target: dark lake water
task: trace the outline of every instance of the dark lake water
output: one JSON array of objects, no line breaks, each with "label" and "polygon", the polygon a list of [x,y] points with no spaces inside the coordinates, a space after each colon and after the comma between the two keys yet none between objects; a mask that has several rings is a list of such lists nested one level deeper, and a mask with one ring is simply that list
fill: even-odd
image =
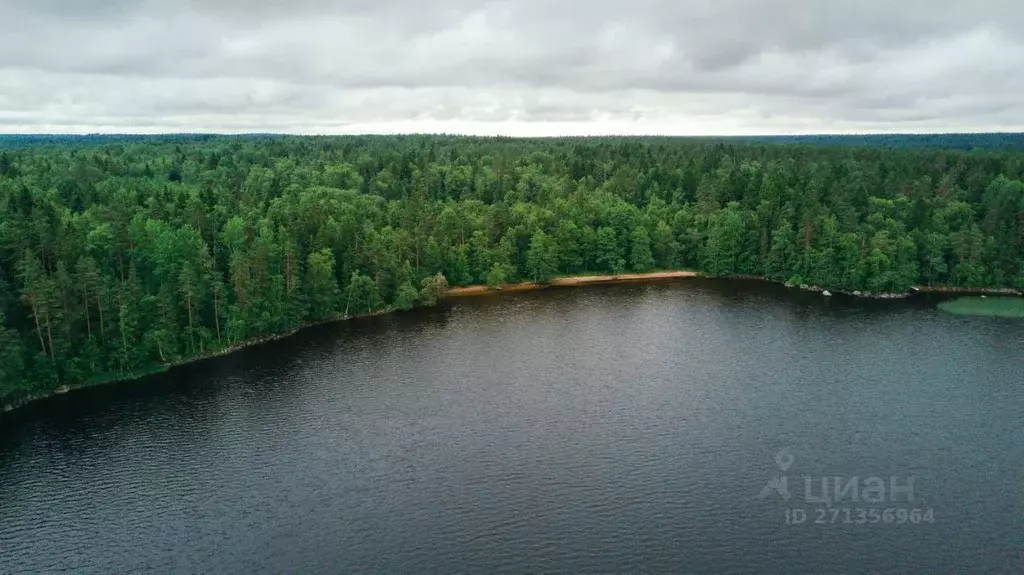
[{"label": "dark lake water", "polygon": [[[1024,564],[1024,321],[944,316],[929,302],[862,302],[797,293],[757,283],[688,280],[670,284],[592,287],[460,300],[433,310],[327,325],[295,337],[144,380],[68,394],[0,417],[0,573],[73,572],[287,573],[626,572],[740,573],[845,572],[1020,573]],[[830,506],[818,500],[839,476],[841,487],[859,486]],[[886,482],[881,501],[872,477]]]}]

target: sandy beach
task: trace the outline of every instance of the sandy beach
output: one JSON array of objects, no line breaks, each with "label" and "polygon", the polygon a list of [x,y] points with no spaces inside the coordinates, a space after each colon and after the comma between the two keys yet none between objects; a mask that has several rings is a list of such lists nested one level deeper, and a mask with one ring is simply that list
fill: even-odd
[{"label": "sandy beach", "polygon": [[530,282],[503,285],[497,289],[484,285],[476,285],[453,288],[447,292],[447,296],[464,296],[536,290],[552,287],[570,287],[583,285],[640,282],[693,277],[699,277],[699,273],[691,271],[669,271],[637,274],[574,276],[556,278],[545,284]]}]

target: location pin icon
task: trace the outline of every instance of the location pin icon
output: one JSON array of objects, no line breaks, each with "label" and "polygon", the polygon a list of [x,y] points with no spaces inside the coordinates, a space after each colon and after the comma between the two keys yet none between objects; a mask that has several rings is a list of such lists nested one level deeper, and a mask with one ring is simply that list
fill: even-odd
[{"label": "location pin icon", "polygon": [[794,456],[790,453],[790,448],[787,447],[778,452],[775,458],[775,461],[779,468],[784,472],[788,470],[791,467],[795,460]]}]

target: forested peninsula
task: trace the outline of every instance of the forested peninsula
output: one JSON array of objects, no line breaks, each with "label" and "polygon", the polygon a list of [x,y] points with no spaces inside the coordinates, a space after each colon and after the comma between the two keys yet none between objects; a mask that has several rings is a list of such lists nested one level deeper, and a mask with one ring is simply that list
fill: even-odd
[{"label": "forested peninsula", "polygon": [[714,275],[752,275],[841,291],[904,292],[912,286],[1022,288],[1024,278],[1024,154],[1014,149],[906,146],[843,145],[673,138],[594,138],[522,139],[439,136],[367,136],[335,137],[178,135],[83,138],[0,138],[0,406],[65,388],[136,376],[330,319],[433,304],[451,286],[549,281],[558,276],[691,269]]}]

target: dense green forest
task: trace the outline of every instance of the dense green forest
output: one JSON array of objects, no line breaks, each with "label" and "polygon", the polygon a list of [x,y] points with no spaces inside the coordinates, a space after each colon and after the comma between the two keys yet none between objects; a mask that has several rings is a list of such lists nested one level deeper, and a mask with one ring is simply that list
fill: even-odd
[{"label": "dense green forest", "polygon": [[70,143],[56,138],[19,146],[0,140],[0,403],[73,385],[134,374],[325,318],[431,304],[451,285],[541,280],[564,274],[692,268],[718,275],[752,274],[846,290],[903,291],[916,284],[961,286],[1024,287],[1024,154],[1006,150],[969,151],[650,138],[507,139],[434,136],[289,137],[283,136],[220,137],[183,135],[170,137],[114,137]]}]

